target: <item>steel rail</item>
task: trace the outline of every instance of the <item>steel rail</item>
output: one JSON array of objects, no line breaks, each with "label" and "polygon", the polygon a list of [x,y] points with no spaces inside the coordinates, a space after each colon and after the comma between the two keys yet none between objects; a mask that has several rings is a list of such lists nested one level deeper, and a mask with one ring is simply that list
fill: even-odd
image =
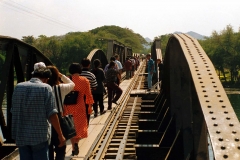
[{"label": "steel rail", "polygon": [[[120,146],[119,146],[116,158],[118,160],[122,160],[123,158],[125,149],[127,142],[130,129],[131,128],[132,118],[134,114],[135,110],[138,97],[138,96],[134,98],[134,101],[131,111],[128,121],[127,126],[125,130],[124,135],[120,143]],[[143,77],[142,75],[141,78],[137,87],[138,91],[140,88]]]},{"label": "steel rail", "polygon": [[[130,97],[130,93],[134,86],[137,81],[138,76],[140,72],[141,71],[142,71],[145,64],[146,63],[142,63],[139,68],[132,81],[129,88],[122,94],[125,95],[121,98],[120,103],[121,105],[113,110],[111,114],[109,116],[103,128],[99,134],[98,135],[93,144],[84,158],[85,160],[93,158],[93,156],[98,156],[93,159],[99,159],[100,156],[101,158],[104,151],[105,151],[105,147],[110,140],[110,138],[113,134],[113,130],[118,126],[114,125],[120,120],[121,116],[122,113],[129,97]],[[100,149],[98,149],[98,146],[101,145]],[[104,137],[102,136],[107,135]],[[97,152],[97,153],[94,152],[98,151]]]},{"label": "steel rail", "polygon": [[[103,143],[102,143],[100,148],[95,158],[95,159],[99,159],[103,158],[103,154],[106,149],[107,149],[107,145],[111,139],[111,138],[114,133],[114,131],[117,126],[117,121],[118,123],[120,119],[123,111],[126,105],[127,101],[130,96],[131,95],[127,94],[126,98],[125,98],[123,103],[122,104],[120,108],[120,110],[117,115],[116,115],[114,120],[110,126],[110,129],[109,129],[107,134],[105,138],[104,139]],[[136,83],[140,70],[141,71],[140,67],[139,69],[135,75],[133,80],[133,84],[129,87],[129,92],[127,93],[130,93],[130,92],[134,86],[135,82]]]}]

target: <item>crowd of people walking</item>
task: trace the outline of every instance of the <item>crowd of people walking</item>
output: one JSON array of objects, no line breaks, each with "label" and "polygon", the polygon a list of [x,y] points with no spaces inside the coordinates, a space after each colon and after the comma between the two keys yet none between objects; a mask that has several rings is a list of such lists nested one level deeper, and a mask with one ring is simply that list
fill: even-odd
[{"label": "crowd of people walking", "polygon": [[[133,75],[139,64],[139,59],[132,57],[128,57],[122,66],[117,54],[113,58],[112,56],[109,63],[103,70],[101,67],[101,62],[99,59],[95,59],[93,63],[93,67],[91,70],[91,63],[89,59],[85,58],[80,63],[72,63],[69,68],[69,76],[60,73],[56,66],[46,66],[42,61],[35,64],[32,74],[32,78],[28,81],[17,84],[13,93],[12,100],[12,107],[11,111],[12,115],[12,138],[16,141],[16,145],[19,147],[20,159],[29,160],[55,160],[64,160],[66,151],[66,141],[61,128],[58,116],[72,115],[76,133],[76,135],[70,139],[72,146],[72,156],[79,154],[79,148],[78,144],[80,140],[88,136],[88,129],[90,116],[94,111],[94,118],[105,113],[103,101],[103,97],[106,92],[105,87],[107,88],[108,100],[107,110],[112,110],[112,103],[118,104],[118,100],[122,94],[122,90],[119,86],[121,82],[121,74],[124,69],[127,73],[126,79],[130,79]],[[79,92],[76,104],[64,104],[64,99],[67,94],[73,90]],[[57,108],[59,104],[62,106]]]}]

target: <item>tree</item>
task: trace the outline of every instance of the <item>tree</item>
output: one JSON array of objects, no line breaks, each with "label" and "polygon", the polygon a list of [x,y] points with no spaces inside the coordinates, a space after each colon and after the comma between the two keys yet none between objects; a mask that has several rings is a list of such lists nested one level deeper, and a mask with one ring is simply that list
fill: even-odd
[{"label": "tree", "polygon": [[33,35],[29,36],[23,36],[21,40],[26,43],[31,44],[29,45],[33,45],[35,41],[35,37],[34,39]]}]

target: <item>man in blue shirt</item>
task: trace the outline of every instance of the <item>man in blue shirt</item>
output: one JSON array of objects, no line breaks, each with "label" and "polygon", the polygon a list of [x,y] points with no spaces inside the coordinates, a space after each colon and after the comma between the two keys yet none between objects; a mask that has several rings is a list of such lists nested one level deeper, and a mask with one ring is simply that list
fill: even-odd
[{"label": "man in blue shirt", "polygon": [[151,58],[151,56],[152,55],[148,54],[146,56],[147,61],[148,73],[148,79],[147,77],[148,83],[148,91],[150,91],[152,86],[152,78],[153,74],[155,71],[154,66],[154,62]]},{"label": "man in blue shirt", "polygon": [[12,116],[12,138],[15,139],[17,145],[19,149],[20,159],[23,160],[48,160],[48,147],[50,140],[51,134],[50,121],[53,126],[57,132],[60,143],[59,147],[65,145],[65,139],[62,133],[57,115],[57,112],[51,86],[46,83],[51,74],[50,70],[42,67],[34,70],[33,74],[33,78],[30,79],[30,81],[24,82],[17,84],[13,93],[12,100],[12,110],[11,108]]}]

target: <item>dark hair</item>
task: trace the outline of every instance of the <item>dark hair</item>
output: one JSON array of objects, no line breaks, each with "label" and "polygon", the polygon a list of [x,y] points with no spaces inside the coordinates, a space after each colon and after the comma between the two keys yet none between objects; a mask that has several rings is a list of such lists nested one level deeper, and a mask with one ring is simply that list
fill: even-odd
[{"label": "dark hair", "polygon": [[52,75],[49,79],[47,83],[51,86],[54,86],[59,84],[59,70],[54,66],[47,66],[47,68],[51,70],[52,74]]},{"label": "dark hair", "polygon": [[116,60],[115,57],[111,57],[110,60],[111,61],[115,61]]},{"label": "dark hair", "polygon": [[78,63],[72,63],[69,67],[69,73],[71,74],[75,74],[76,73],[81,74],[82,70],[80,64]]},{"label": "dark hair", "polygon": [[33,75],[32,74],[33,77],[42,78],[50,78],[52,74],[50,70],[51,69],[45,68],[37,68],[39,69],[35,69]]},{"label": "dark hair", "polygon": [[116,53],[114,57],[117,58],[120,56],[117,54]]},{"label": "dark hair", "polygon": [[81,65],[84,67],[88,67],[90,64],[91,63],[89,59],[85,58],[83,60],[82,58]]},{"label": "dark hair", "polygon": [[93,63],[94,64],[94,68],[98,68],[101,64],[100,60],[99,59],[95,59]]},{"label": "dark hair", "polygon": [[108,69],[109,69],[113,66],[115,66],[115,62],[111,61],[109,64]]}]

